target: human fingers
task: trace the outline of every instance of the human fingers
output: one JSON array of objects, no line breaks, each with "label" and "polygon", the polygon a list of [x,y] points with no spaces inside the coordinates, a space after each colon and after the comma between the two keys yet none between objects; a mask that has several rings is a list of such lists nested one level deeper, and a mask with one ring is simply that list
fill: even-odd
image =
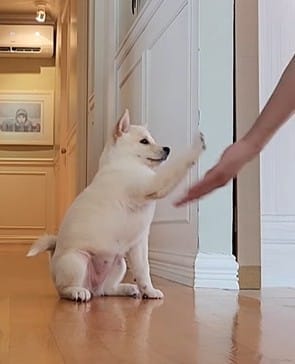
[{"label": "human fingers", "polygon": [[174,205],[177,207],[186,204],[186,203],[202,197],[210,193],[214,190],[224,185],[228,180],[227,176],[222,172],[218,166],[217,166],[206,173],[205,177],[188,190],[188,191],[183,197],[176,201]]}]

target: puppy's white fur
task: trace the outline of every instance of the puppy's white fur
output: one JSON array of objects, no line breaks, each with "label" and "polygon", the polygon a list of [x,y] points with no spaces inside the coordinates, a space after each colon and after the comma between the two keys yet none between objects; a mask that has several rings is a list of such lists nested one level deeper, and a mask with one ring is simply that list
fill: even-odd
[{"label": "puppy's white fur", "polygon": [[[203,137],[199,132],[192,146],[177,159],[170,161],[155,169],[169,155],[169,148],[158,146],[147,130],[142,126],[130,125],[128,109],[116,125],[112,138],[108,142],[101,156],[99,170],[92,182],[75,200],[67,212],[59,230],[58,236],[43,236],[31,248],[27,256],[35,255],[46,250],[51,250],[51,266],[52,276],[56,287],[61,297],[75,300],[88,301],[92,296],[107,295],[124,295],[151,298],[163,298],[163,293],[153,287],[150,276],[148,258],[148,236],[155,209],[155,200],[166,196],[182,179],[190,168],[197,160],[204,147]],[[126,271],[125,255],[127,256],[136,284],[121,283]]]}]

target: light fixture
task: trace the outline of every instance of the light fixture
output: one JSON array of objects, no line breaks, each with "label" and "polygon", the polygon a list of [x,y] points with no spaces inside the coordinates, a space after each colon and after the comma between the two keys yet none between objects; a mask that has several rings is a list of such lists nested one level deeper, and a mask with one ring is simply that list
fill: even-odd
[{"label": "light fixture", "polygon": [[41,4],[37,5],[36,19],[35,17],[35,19],[39,22],[43,22],[41,23],[45,22],[46,18],[46,16],[45,5]]}]

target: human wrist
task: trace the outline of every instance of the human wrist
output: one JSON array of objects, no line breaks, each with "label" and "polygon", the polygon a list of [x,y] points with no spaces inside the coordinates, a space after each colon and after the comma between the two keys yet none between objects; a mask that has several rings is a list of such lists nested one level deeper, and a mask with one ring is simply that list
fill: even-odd
[{"label": "human wrist", "polygon": [[258,140],[250,135],[245,135],[240,141],[242,142],[246,150],[247,158],[248,159],[250,160],[251,159],[256,155],[260,153],[263,147],[263,144]]}]

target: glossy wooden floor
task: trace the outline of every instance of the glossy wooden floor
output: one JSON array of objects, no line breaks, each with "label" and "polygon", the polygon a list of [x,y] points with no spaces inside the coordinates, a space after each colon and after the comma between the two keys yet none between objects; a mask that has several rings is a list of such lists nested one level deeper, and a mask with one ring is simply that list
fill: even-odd
[{"label": "glossy wooden floor", "polygon": [[62,363],[139,364],[222,364],[232,363],[247,364],[263,363],[268,364],[295,363],[295,289],[276,289],[266,290],[261,293],[248,291],[239,293],[230,291],[208,290],[199,290],[195,292],[191,289],[162,279],[154,279],[156,285],[165,292],[165,299],[161,301],[141,301],[130,298],[97,298],[86,304],[77,304],[58,299],[48,274],[48,259],[45,254],[35,258],[25,258],[24,249],[0,247],[0,364],[58,364]]}]

